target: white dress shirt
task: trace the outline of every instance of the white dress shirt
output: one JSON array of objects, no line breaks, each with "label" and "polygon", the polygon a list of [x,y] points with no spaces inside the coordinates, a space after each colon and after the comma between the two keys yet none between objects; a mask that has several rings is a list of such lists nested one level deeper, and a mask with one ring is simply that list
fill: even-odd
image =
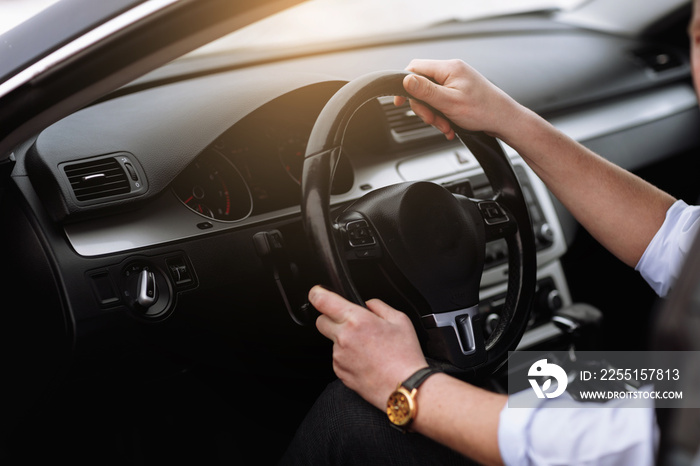
[{"label": "white dress shirt", "polygon": [[[618,465],[651,466],[655,463],[655,454],[658,443],[658,427],[656,423],[653,399],[620,399],[593,406],[589,401],[586,408],[566,392],[558,398],[543,399],[537,408],[523,408],[505,407],[501,410],[498,435],[499,447],[505,465],[539,466]],[[524,392],[513,394],[511,398],[530,395]]]},{"label": "white dress shirt", "polygon": [[[535,408],[509,408],[507,404],[500,413],[498,436],[500,453],[506,465],[654,465],[658,439],[658,429],[652,400],[613,400],[597,407],[586,407],[566,394],[554,399],[545,399]],[[635,268],[661,297],[666,295],[679,275],[682,265],[700,227],[700,206],[690,206],[679,200],[670,207],[663,224],[652,240]],[[517,397],[526,394],[522,392],[510,396]]]},{"label": "white dress shirt", "polygon": [[663,297],[667,295],[671,287],[678,277],[686,255],[691,247],[700,226],[700,206],[688,206],[684,201],[679,200],[672,205],[667,212],[665,221],[648,246],[635,268],[656,292],[659,296]]}]

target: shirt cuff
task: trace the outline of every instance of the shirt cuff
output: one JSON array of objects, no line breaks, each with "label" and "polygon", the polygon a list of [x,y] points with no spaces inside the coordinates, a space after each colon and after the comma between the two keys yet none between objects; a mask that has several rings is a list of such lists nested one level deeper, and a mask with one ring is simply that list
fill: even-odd
[{"label": "shirt cuff", "polygon": [[666,296],[679,274],[689,246],[694,240],[700,224],[697,220],[700,216],[700,206],[688,206],[683,200],[678,200],[668,209],[664,222],[650,242],[635,268],[660,297]]},{"label": "shirt cuff", "polygon": [[[524,464],[527,455],[528,441],[527,435],[531,421],[538,408],[509,408],[508,403],[502,408],[499,419],[498,436],[498,442],[500,454],[505,465],[517,465]],[[527,390],[509,396],[509,402],[516,397],[528,395]]]}]

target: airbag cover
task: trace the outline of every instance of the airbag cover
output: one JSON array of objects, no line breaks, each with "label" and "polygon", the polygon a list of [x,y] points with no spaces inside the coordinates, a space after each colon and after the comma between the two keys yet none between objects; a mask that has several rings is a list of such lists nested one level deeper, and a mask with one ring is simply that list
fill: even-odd
[{"label": "airbag cover", "polygon": [[459,198],[437,184],[426,182],[414,182],[394,185],[370,193],[348,208],[365,216],[375,230],[383,249],[405,276],[418,290],[429,303],[433,312],[443,312],[470,307],[478,303],[479,285],[484,263],[485,239],[483,220],[475,205],[465,197],[461,203]]}]

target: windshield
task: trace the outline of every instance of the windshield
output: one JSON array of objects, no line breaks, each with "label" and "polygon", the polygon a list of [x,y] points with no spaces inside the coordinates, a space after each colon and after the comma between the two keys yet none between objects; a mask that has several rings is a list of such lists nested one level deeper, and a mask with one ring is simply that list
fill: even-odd
[{"label": "windshield", "polygon": [[0,0],[0,34],[9,30],[50,6],[58,0]]},{"label": "windshield", "polygon": [[301,4],[246,27],[195,51],[191,54],[203,54],[245,48],[279,49],[381,36],[423,29],[436,24],[452,21],[470,21],[491,17],[537,11],[566,11],[574,9],[588,0],[488,0],[398,0],[310,0]]}]

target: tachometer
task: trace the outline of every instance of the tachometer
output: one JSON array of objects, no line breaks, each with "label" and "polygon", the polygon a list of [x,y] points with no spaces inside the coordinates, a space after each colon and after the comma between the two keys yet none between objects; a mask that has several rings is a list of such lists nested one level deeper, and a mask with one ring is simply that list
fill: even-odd
[{"label": "tachometer", "polygon": [[[297,184],[301,184],[304,159],[309,136],[311,131],[310,127],[299,126],[290,128],[275,128],[274,132],[267,136],[274,140],[276,144],[278,157],[284,170]],[[352,187],[353,177],[352,169],[345,154],[341,154],[334,174],[334,178],[332,188],[332,194],[340,194],[346,192]]]},{"label": "tachometer", "polygon": [[277,145],[278,155],[282,166],[292,179],[298,183],[301,184],[303,163],[310,130],[292,129],[286,129],[274,135]]},{"label": "tachometer", "polygon": [[194,162],[179,175],[173,186],[174,191],[178,198],[190,209],[205,217],[225,221],[236,221],[247,217],[252,212],[252,198],[248,187],[236,167],[215,150],[208,150],[200,155]]}]

